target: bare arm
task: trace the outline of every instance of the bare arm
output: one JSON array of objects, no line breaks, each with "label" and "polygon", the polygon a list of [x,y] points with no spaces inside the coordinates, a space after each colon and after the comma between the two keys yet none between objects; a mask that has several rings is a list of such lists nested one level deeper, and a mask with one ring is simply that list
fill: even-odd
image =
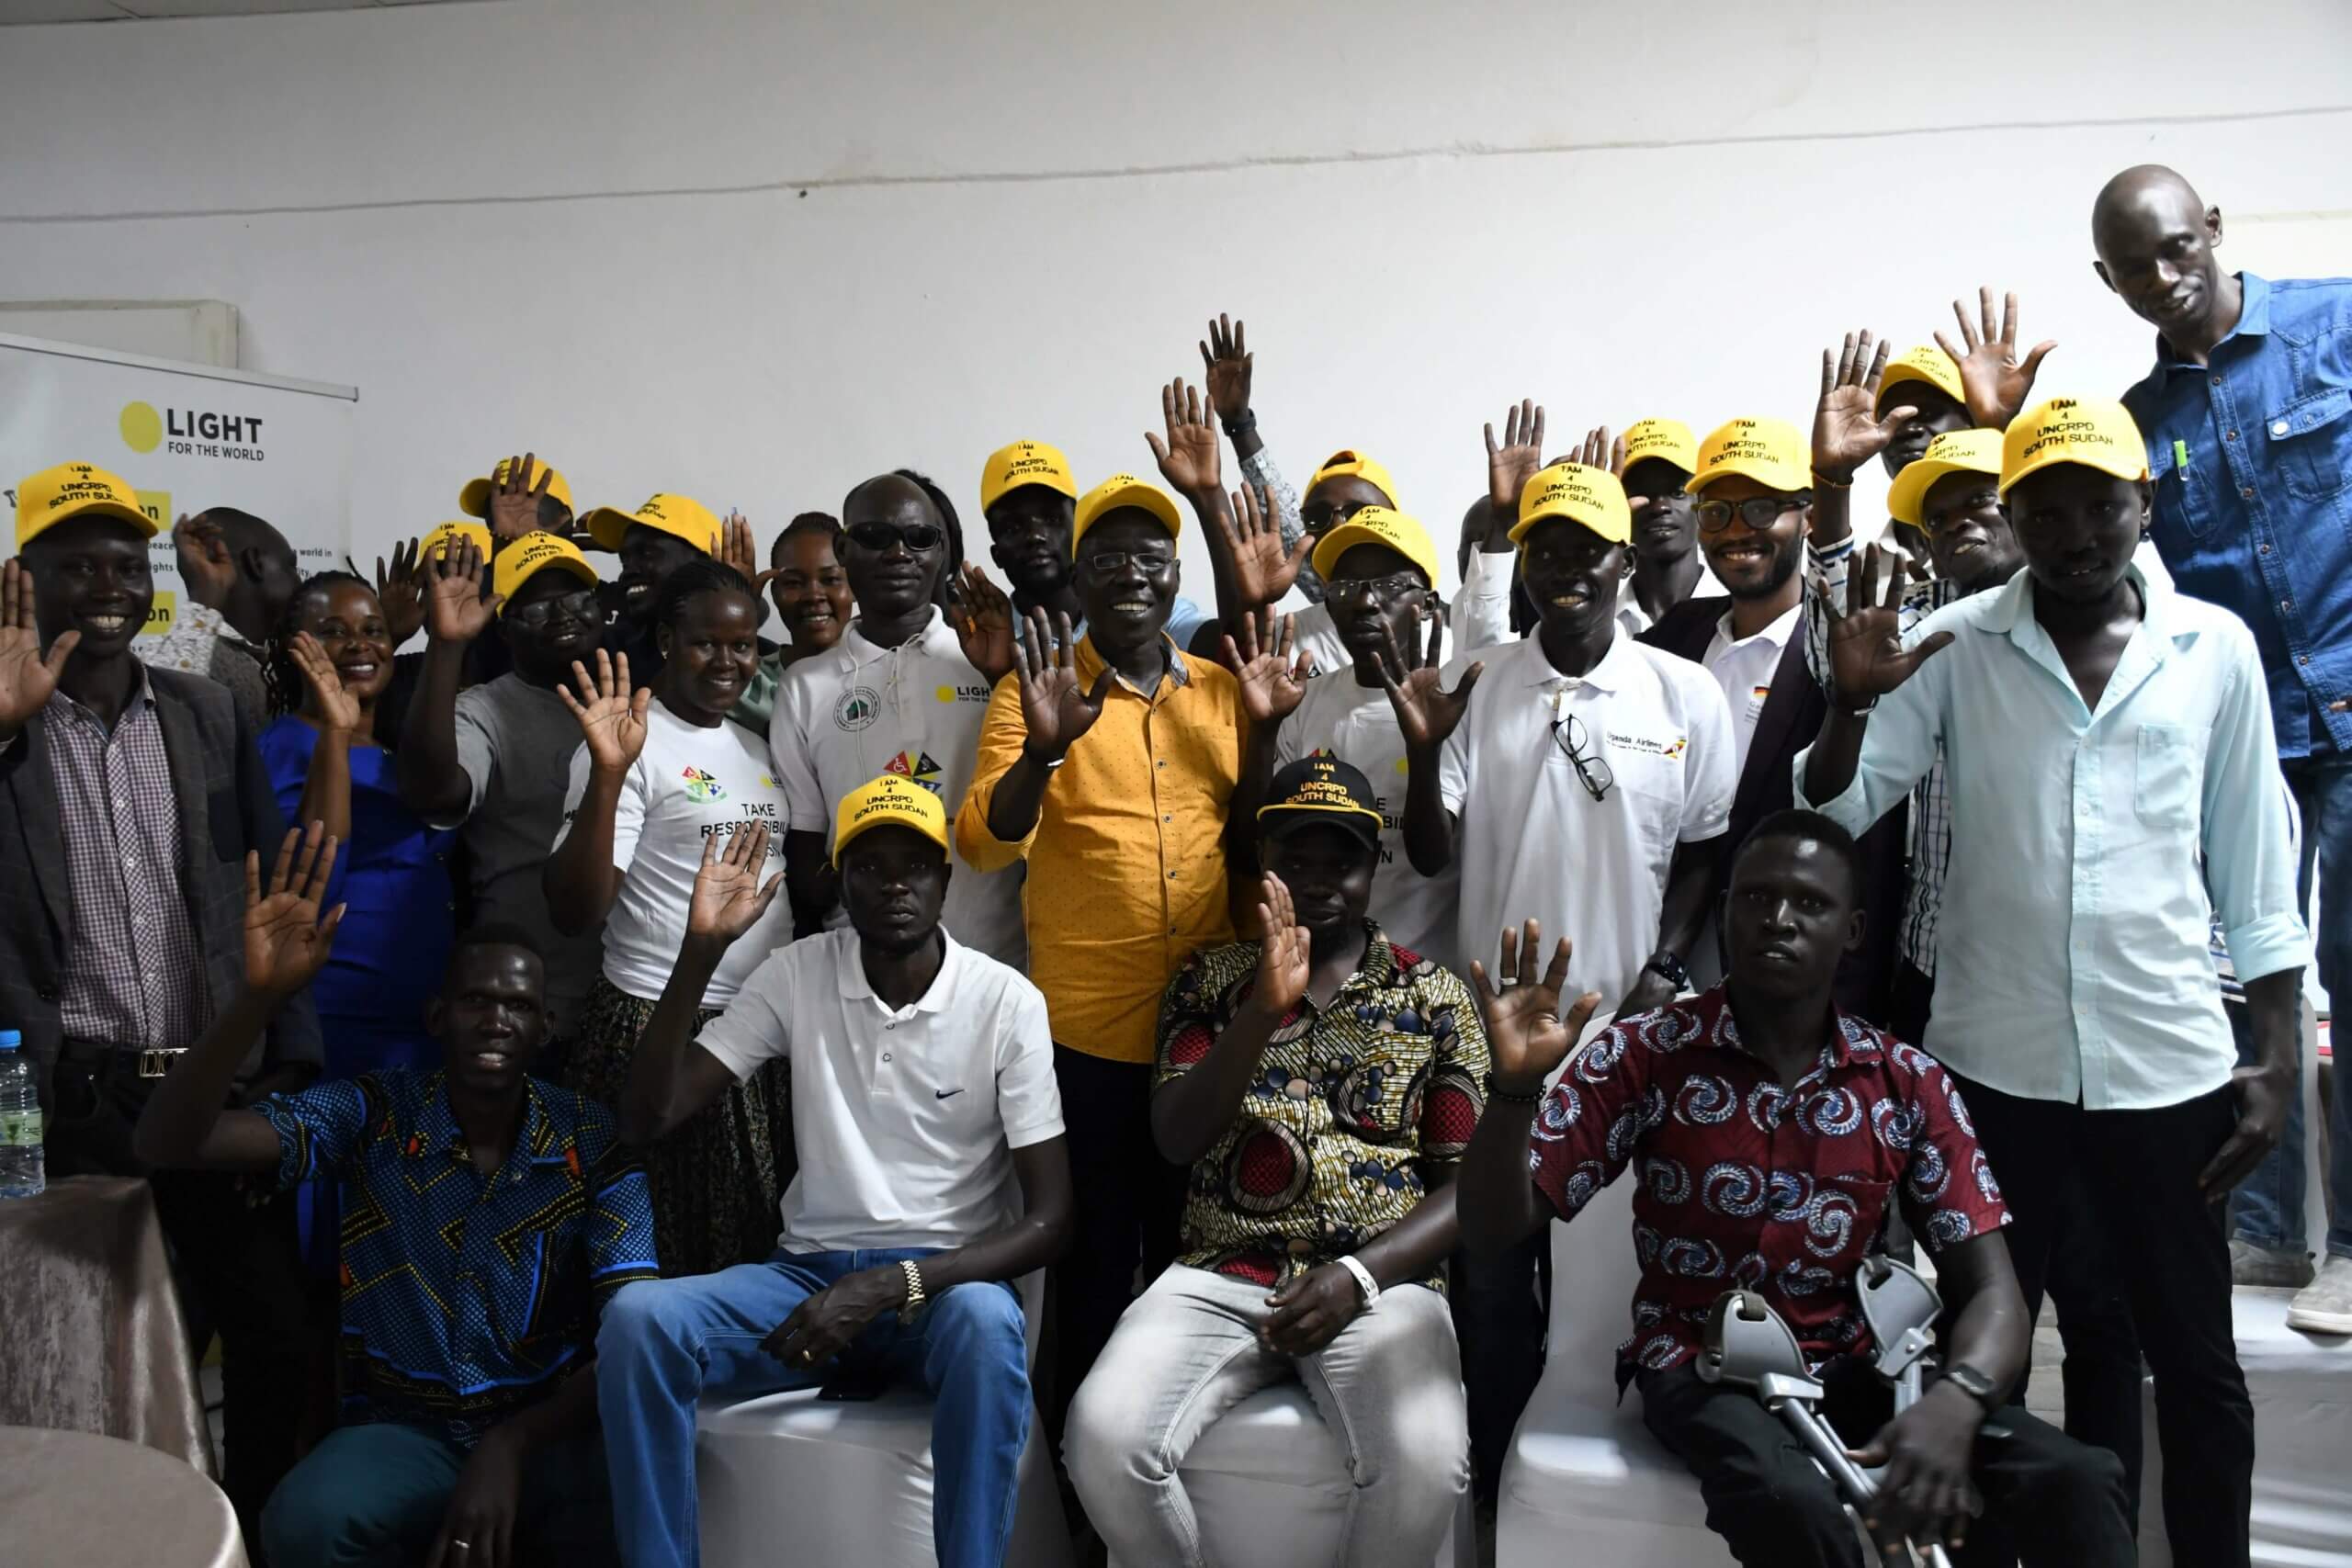
[{"label": "bare arm", "polygon": [[459,760],[456,733],[455,712],[467,647],[435,637],[428,639],[416,691],[403,721],[399,749],[393,759],[401,797],[410,809],[427,820],[446,821],[466,811],[470,793]]},{"label": "bare arm", "polygon": [[[1254,985],[1201,1060],[1182,1075],[1162,1084],[1151,1096],[1150,1120],[1154,1141],[1163,1159],[1186,1166],[1204,1154],[1235,1122],[1271,1036],[1304,997],[1310,969],[1310,938],[1296,923],[1291,897],[1280,878],[1266,873],[1256,885],[1257,921],[1262,933]],[[1206,1023],[1207,1018],[1188,1007],[1186,1022]],[[1182,976],[1170,993],[1173,1009],[1185,982]]]},{"label": "bare arm", "polygon": [[1521,931],[1501,932],[1498,989],[1479,960],[1471,962],[1471,977],[1484,1021],[1493,1068],[1487,1103],[1454,1179],[1461,1241],[1475,1257],[1493,1256],[1540,1229],[1555,1213],[1548,1199],[1535,1186],[1530,1172],[1531,1133],[1546,1079],[1574,1048],[1600,998],[1587,992],[1561,1011],[1571,945],[1562,939],[1539,980],[1534,970],[1541,942],[1540,926],[1531,919]]},{"label": "bare arm", "polygon": [[550,917],[560,931],[572,936],[595,928],[610,912],[625,876],[615,862],[616,814],[627,774],[641,752],[646,738],[650,689],[631,692],[627,658],[598,650],[597,673],[593,682],[583,665],[574,662],[575,679],[588,700],[584,702],[560,685],[556,692],[581,724],[591,766],[584,795],[562,842],[543,869],[543,889],[548,900]]}]

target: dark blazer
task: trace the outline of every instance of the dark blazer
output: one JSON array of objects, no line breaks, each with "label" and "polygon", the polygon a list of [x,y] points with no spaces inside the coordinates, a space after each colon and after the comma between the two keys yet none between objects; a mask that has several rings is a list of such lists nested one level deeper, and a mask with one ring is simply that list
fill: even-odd
[{"label": "dark blazer", "polygon": [[[1817,737],[1829,711],[1827,698],[1806,667],[1802,624],[1784,648],[1758,723],[1729,818],[1727,844],[1736,849],[1760,819],[1794,805],[1794,758]],[[1885,1017],[1885,988],[1893,977],[1896,927],[1903,907],[1907,807],[1890,812],[1860,839],[1864,872],[1863,905],[1867,918],[1863,949],[1840,963],[1837,1000],[1848,1010],[1874,1021]],[[1638,637],[1641,642],[1702,663],[1719,623],[1733,603],[1725,594],[1685,600]],[[1719,898],[1728,885],[1731,855],[1723,856],[1713,897]]]},{"label": "dark blazer", "polygon": [[[179,872],[214,1012],[223,1010],[242,987],[245,853],[259,849],[266,876],[284,837],[285,824],[250,730],[240,723],[229,690],[203,677],[148,668],[179,815],[181,851]],[[0,756],[0,1026],[20,1029],[46,1102],[62,1037],[59,979],[72,922],[66,859],[44,715],[37,715]],[[286,1006],[240,1069],[241,1082],[271,1066],[323,1061],[317,1015],[307,991]]]}]

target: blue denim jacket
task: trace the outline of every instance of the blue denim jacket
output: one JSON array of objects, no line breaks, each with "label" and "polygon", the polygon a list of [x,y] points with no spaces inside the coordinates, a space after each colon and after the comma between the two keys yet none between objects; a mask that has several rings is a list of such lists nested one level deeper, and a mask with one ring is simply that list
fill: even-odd
[{"label": "blue denim jacket", "polygon": [[2154,491],[2153,538],[2179,591],[2233,610],[2252,628],[2267,678],[2280,757],[2352,750],[2352,712],[2329,712],[2328,705],[2352,696],[2352,278],[2272,281],[2244,272],[2241,321],[2201,367],[2187,363],[2159,336],[2156,366],[2123,400],[2146,438]]}]

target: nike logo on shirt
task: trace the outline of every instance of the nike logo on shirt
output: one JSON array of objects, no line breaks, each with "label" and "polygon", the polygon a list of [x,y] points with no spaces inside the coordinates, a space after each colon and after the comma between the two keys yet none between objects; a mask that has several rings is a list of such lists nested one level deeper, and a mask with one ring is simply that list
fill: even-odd
[{"label": "nike logo on shirt", "polygon": [[963,1092],[961,1088],[953,1089],[939,1090],[935,1091],[935,1099],[943,1100]]}]

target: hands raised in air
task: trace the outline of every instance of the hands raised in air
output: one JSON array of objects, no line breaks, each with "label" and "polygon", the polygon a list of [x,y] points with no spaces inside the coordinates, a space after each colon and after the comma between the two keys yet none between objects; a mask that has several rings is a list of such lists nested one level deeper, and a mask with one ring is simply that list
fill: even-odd
[{"label": "hands raised in air", "polygon": [[1148,432],[1144,434],[1163,476],[1171,488],[1189,499],[1206,497],[1212,503],[1221,487],[1221,463],[1217,430],[1210,421],[1199,387],[1188,387],[1181,378],[1162,388],[1162,407],[1166,441]]},{"label": "hands raised in air", "polygon": [[1498,444],[1493,424],[1485,425],[1489,482],[1489,500],[1498,519],[1506,514],[1514,522],[1518,519],[1521,494],[1527,483],[1542,466],[1541,451],[1544,430],[1544,410],[1531,400],[1523,400],[1518,407],[1507,412],[1502,442]]},{"label": "hands raised in air", "polygon": [[1903,423],[1918,414],[1916,405],[1900,405],[1880,417],[1875,411],[1891,345],[1865,331],[1846,333],[1841,350],[1823,352],[1820,395],[1812,433],[1812,465],[1815,474],[1837,484],[1849,483],[1854,472],[1865,462],[1885,450]]},{"label": "hands raised in air", "polygon": [[1391,633],[1381,658],[1382,679],[1409,750],[1439,745],[1453,733],[1465,715],[1473,689],[1483,672],[1483,661],[1475,662],[1463,672],[1460,682],[1452,693],[1442,690],[1442,621],[1433,616],[1425,654],[1416,638],[1400,647]]},{"label": "hands raised in air", "polygon": [[248,851],[245,861],[246,908],[243,928],[245,981],[250,991],[271,996],[288,996],[309,985],[329,959],[334,936],[346,908],[339,904],[322,919],[319,913],[338,852],[337,840],[314,820],[304,832],[289,829],[282,840],[265,892],[258,851]]},{"label": "hands raised in air", "polygon": [[52,694],[80,637],[79,631],[66,630],[56,638],[44,657],[39,643],[31,573],[19,559],[11,558],[0,567],[0,737],[10,737],[42,708]]},{"label": "hands raised in air", "polygon": [[1288,593],[1317,542],[1305,533],[1286,547],[1281,537],[1279,521],[1261,508],[1255,487],[1246,484],[1230,494],[1230,509],[1216,509],[1213,534],[1226,556],[1240,604],[1255,608],[1276,604]]},{"label": "hands raised in air", "polygon": [[1507,929],[1500,935],[1498,987],[1479,960],[1471,961],[1471,978],[1487,1032],[1495,1087],[1514,1093],[1535,1093],[1577,1045],[1601,999],[1599,992],[1583,992],[1563,1012],[1562,1003],[1573,946],[1565,937],[1558,941],[1540,978],[1536,972],[1542,935],[1540,922],[1530,919],[1519,932]]},{"label": "hands raised in air", "polygon": [[1305,695],[1306,683],[1315,671],[1304,656],[1295,657],[1295,616],[1281,616],[1278,633],[1272,610],[1262,608],[1243,622],[1238,639],[1228,634],[1222,641],[1222,661],[1238,682],[1243,709],[1254,725],[1275,724],[1296,709]]},{"label": "hands raised in air", "polygon": [[571,666],[581,698],[560,683],[555,692],[579,722],[594,767],[608,773],[624,772],[642,751],[648,730],[647,717],[651,694],[650,687],[631,693],[627,656],[616,656],[601,649],[596,651],[596,674],[592,679],[584,663],[575,660]]},{"label": "hands raised in air", "polygon": [[1069,616],[1057,614],[1050,627],[1042,610],[1030,611],[1027,636],[1016,645],[1021,707],[1029,736],[1023,749],[1041,762],[1057,761],[1099,717],[1115,673],[1106,665],[1090,689],[1080,687],[1075,667],[1076,641]]},{"label": "hands raised in air", "polygon": [[431,562],[423,609],[424,625],[432,639],[461,643],[469,642],[487,629],[504,594],[482,595],[483,574],[488,565],[481,550],[469,540],[458,540]]},{"label": "hands raised in air", "polygon": [[1209,337],[1200,343],[1208,400],[1218,420],[1229,425],[1250,415],[1254,356],[1247,350],[1244,321],[1221,315],[1208,323]]},{"label": "hands raised in air", "polygon": [[[1880,545],[1868,546],[1860,571],[1849,571],[1846,607],[1841,615],[1828,601],[1826,588],[1821,589],[1823,607],[1828,612],[1827,646],[1835,700],[1843,707],[1862,710],[1908,680],[1922,663],[1954,639],[1951,632],[1936,632],[1907,650],[1904,646],[1900,612],[1907,581]],[[1887,582],[1882,602],[1873,604],[1870,587],[1883,573]]]},{"label": "hands raised in air", "polygon": [[1999,326],[1996,331],[1992,289],[1980,287],[1978,320],[1973,323],[1963,299],[1952,302],[1962,338],[1959,346],[1940,332],[1935,334],[1936,344],[1958,364],[1971,424],[1980,428],[2005,429],[2025,406],[2042,359],[2058,345],[2054,340],[2046,340],[2018,358],[2018,301],[2015,292],[2006,293]]},{"label": "hands raised in air", "polygon": [[739,828],[723,840],[716,833],[705,839],[702,859],[689,898],[687,936],[709,938],[724,944],[747,933],[768,910],[785,880],[781,871],[768,876],[763,886],[760,878],[767,864],[770,832],[765,822]]}]

